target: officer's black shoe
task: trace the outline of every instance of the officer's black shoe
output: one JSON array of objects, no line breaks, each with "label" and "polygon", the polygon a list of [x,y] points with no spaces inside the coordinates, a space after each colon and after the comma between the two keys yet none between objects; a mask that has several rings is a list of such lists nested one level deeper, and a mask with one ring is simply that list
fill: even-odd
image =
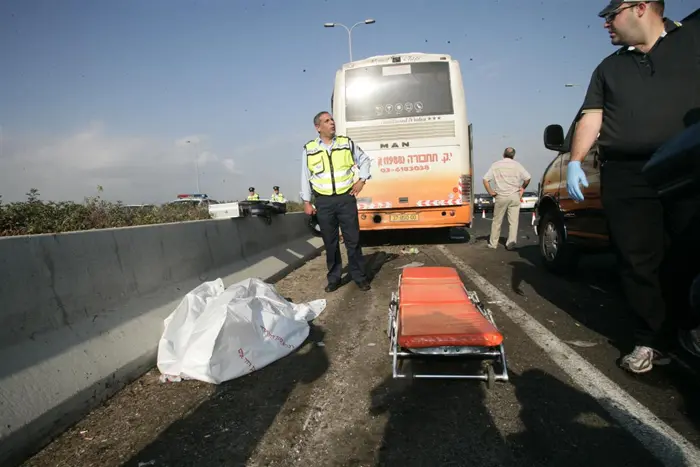
[{"label": "officer's black shoe", "polygon": [[329,283],[325,288],[325,292],[329,293],[334,291],[337,290],[340,286],[340,284],[338,283]]},{"label": "officer's black shoe", "polygon": [[369,291],[371,288],[370,284],[366,281],[362,281],[362,282],[357,283],[358,288],[363,291]]}]

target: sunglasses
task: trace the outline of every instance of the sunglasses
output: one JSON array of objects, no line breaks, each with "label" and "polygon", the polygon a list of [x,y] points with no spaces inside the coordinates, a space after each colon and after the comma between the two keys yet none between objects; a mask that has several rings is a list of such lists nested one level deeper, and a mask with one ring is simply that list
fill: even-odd
[{"label": "sunglasses", "polygon": [[640,4],[641,3],[647,3],[645,2],[636,2],[632,4],[614,11],[608,14],[603,17],[606,23],[610,23],[613,22],[617,15],[623,11],[634,7]]}]

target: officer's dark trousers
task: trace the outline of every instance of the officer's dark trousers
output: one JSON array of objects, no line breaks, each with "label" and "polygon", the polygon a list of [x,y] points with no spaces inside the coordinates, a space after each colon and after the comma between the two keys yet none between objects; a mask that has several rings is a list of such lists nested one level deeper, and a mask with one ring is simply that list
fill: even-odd
[{"label": "officer's dark trousers", "polygon": [[649,186],[641,174],[642,162],[606,161],[601,168],[601,182],[602,202],[613,245],[617,255],[622,285],[628,303],[639,320],[634,333],[635,345],[647,346],[660,350],[666,350],[677,327],[689,329],[699,325],[697,317],[691,314],[689,302],[689,287],[699,260],[697,242],[686,228],[700,208],[700,197],[696,196],[676,199],[660,199],[655,189]]},{"label": "officer's dark trousers", "polygon": [[348,256],[350,274],[354,282],[359,283],[367,280],[364,261],[361,248],[359,244],[360,236],[357,202],[354,196],[347,194],[327,196],[316,195],[315,205],[317,210],[317,217],[326,251],[328,273],[327,278],[329,284],[338,284],[341,280],[342,263],[339,239],[339,225],[342,231]]}]

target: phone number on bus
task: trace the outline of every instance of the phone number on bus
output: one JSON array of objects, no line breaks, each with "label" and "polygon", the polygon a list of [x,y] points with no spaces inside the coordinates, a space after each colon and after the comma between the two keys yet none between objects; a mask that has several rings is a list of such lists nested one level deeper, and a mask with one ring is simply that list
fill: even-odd
[{"label": "phone number on bus", "polygon": [[430,165],[415,165],[413,166],[401,166],[392,168],[386,167],[381,167],[380,171],[383,173],[396,172],[400,172],[421,171],[430,170]]}]

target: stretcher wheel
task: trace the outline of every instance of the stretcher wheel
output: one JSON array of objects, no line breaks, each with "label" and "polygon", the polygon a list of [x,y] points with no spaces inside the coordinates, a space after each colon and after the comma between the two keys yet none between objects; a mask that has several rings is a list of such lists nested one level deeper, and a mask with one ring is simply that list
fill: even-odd
[{"label": "stretcher wheel", "polygon": [[492,389],[495,385],[495,372],[492,364],[488,364],[486,367],[486,374],[487,378],[486,382],[487,386],[488,389]]}]

